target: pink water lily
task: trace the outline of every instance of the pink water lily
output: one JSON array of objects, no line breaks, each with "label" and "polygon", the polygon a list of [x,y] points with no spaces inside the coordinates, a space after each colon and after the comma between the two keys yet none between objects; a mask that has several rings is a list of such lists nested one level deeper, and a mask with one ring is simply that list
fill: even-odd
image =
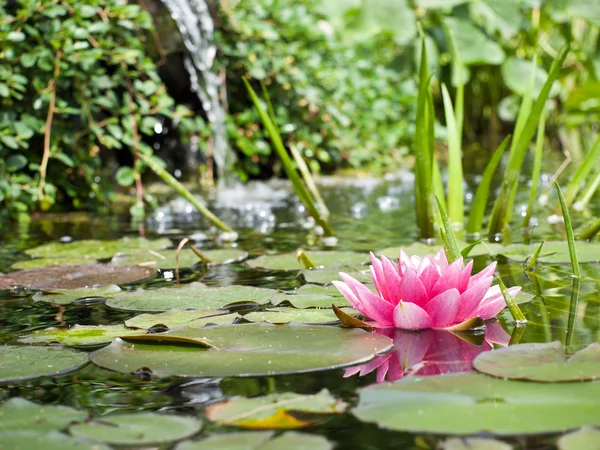
[{"label": "pink water lily", "polygon": [[[340,273],[343,282],[335,281],[333,283],[346,299],[364,316],[374,321],[373,325],[380,328],[391,327],[409,330],[433,328],[449,328],[476,317],[486,320],[496,317],[506,304],[499,287],[492,285],[496,263],[494,262],[475,275],[471,275],[473,264],[472,260],[464,267],[462,257],[449,264],[443,248],[434,257],[426,256],[422,258],[415,256],[410,257],[402,250],[397,264],[385,257],[378,258],[371,253],[371,276],[377,292],[373,292],[366,286],[345,273]],[[519,293],[521,287],[512,287],[507,290],[513,297]]]},{"label": "pink water lily", "polygon": [[446,330],[425,330],[417,332],[388,328],[376,329],[376,333],[384,335],[394,340],[394,346],[391,351],[383,355],[378,356],[368,363],[346,369],[344,377],[349,377],[356,374],[363,376],[375,371],[377,375],[377,382],[394,381],[408,375],[416,375],[423,376],[473,371],[472,361],[479,354],[494,349],[493,343],[503,346],[508,346],[510,336],[503,329],[498,322],[493,321],[487,324],[485,336],[480,343],[468,342],[456,335]]}]

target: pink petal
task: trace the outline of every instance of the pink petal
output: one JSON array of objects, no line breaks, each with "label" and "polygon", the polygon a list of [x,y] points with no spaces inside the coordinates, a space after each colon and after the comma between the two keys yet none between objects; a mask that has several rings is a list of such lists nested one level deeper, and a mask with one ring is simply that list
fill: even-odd
[{"label": "pink petal", "polygon": [[417,332],[397,329],[394,336],[394,346],[393,351],[404,369],[411,367],[424,359],[434,339],[433,330],[429,329]]},{"label": "pink petal", "polygon": [[[488,293],[474,313],[473,316],[478,316],[485,320],[494,318],[506,307],[506,303],[502,295],[498,286],[493,286],[488,292]],[[509,294],[514,297],[521,291],[521,287],[516,286],[508,289]],[[488,295],[490,291],[494,291],[493,294]]]},{"label": "pink petal", "polygon": [[459,281],[459,277],[461,272],[463,268],[463,260],[461,256],[449,266],[445,272],[442,272],[441,276],[432,289],[429,296],[436,296],[448,290],[453,288],[457,288]]},{"label": "pink petal", "polygon": [[382,266],[381,261],[375,257],[372,251],[370,254],[372,263],[370,267],[371,276],[377,291],[381,297],[385,298],[385,295],[383,291],[383,287],[385,279]]},{"label": "pink petal", "polygon": [[473,260],[472,260],[468,262],[468,263],[462,271],[459,277],[458,288],[459,292],[462,294],[467,288],[469,284],[470,279],[473,265]]},{"label": "pink petal", "polygon": [[497,262],[495,261],[494,261],[477,274],[471,277],[470,282],[469,280],[469,285],[474,282],[482,278],[493,276],[496,266]]},{"label": "pink petal", "polygon": [[487,343],[493,344],[497,344],[501,345],[505,347],[509,344],[511,336],[503,329],[499,322],[495,321],[486,324],[486,328],[485,339]]},{"label": "pink petal", "polygon": [[406,267],[408,267],[412,268],[412,263],[409,256],[401,249],[400,254],[398,267],[399,275],[402,276]]},{"label": "pink petal", "polygon": [[428,302],[425,306],[424,309],[431,318],[434,328],[443,328],[451,325],[455,322],[456,316],[460,307],[460,292],[454,288],[441,293]]},{"label": "pink petal", "polygon": [[395,307],[400,300],[400,291],[401,279],[397,271],[396,265],[391,261],[385,257],[381,257],[383,269],[384,277],[387,292],[387,296],[383,297],[390,302]]},{"label": "pink petal", "polygon": [[401,301],[394,310],[393,318],[394,320],[394,325],[398,328],[409,330],[414,330],[430,328],[432,327],[432,321],[430,316],[420,307],[417,304]]},{"label": "pink petal", "polygon": [[392,357],[389,361],[388,365],[387,380],[390,381],[396,381],[404,376],[404,371],[402,366],[399,361],[396,357]]},{"label": "pink petal", "polygon": [[429,299],[428,294],[423,284],[416,273],[412,268],[405,267],[400,288],[400,297],[402,302],[406,302],[413,303],[419,306],[423,306]]},{"label": "pink petal", "polygon": [[353,293],[358,303],[353,305],[360,313],[377,322],[381,326],[393,326],[393,315],[394,307],[388,302],[372,292],[364,285],[345,273],[340,273],[341,277]]},{"label": "pink petal", "polygon": [[434,257],[433,259],[440,273],[443,273],[448,267],[448,261],[445,252],[446,251],[442,248]]},{"label": "pink petal", "polygon": [[472,278],[466,291],[461,294],[459,311],[457,315],[457,321],[461,322],[469,318],[474,316],[473,312],[477,309],[480,304],[489,291],[493,280],[492,275],[487,277],[479,277],[478,279]]},{"label": "pink petal", "polygon": [[423,261],[428,261],[430,263],[424,266],[422,270],[419,274],[419,276],[429,296],[434,286],[439,279],[440,275],[435,265],[430,257],[425,257]]}]

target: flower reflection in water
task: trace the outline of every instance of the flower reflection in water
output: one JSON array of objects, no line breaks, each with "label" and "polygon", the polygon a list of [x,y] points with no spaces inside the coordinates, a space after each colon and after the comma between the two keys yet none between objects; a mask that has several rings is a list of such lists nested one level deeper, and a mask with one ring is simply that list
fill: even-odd
[{"label": "flower reflection in water", "polygon": [[374,359],[368,363],[346,369],[344,377],[349,377],[358,373],[360,377],[377,370],[377,382],[392,381],[399,379],[407,375],[433,375],[456,372],[467,372],[472,370],[472,361],[479,354],[493,349],[493,343],[507,347],[510,337],[498,322],[487,322],[485,335],[477,336],[466,334],[453,333],[449,331],[428,329],[420,332],[415,332],[392,328],[386,328],[376,329],[375,332],[389,337],[394,340],[394,346],[391,351]]}]

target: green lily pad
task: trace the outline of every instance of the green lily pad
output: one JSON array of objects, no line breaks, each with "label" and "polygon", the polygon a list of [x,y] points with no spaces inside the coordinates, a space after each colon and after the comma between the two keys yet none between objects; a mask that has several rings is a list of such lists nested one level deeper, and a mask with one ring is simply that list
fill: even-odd
[{"label": "green lily pad", "polygon": [[96,258],[86,255],[74,256],[63,258],[56,257],[42,258],[36,258],[17,262],[12,264],[11,268],[20,270],[27,269],[34,269],[53,266],[71,265],[88,264],[97,262]]},{"label": "green lily pad", "polygon": [[[373,252],[378,256],[385,256],[393,261],[398,260],[400,254],[400,250],[403,249],[407,255],[423,257],[428,255],[433,257],[442,248],[442,244],[436,245],[425,245],[427,244],[417,242],[407,246],[396,246],[383,249]],[[494,243],[490,243],[482,241],[474,246],[469,253],[468,259],[483,255],[494,255],[504,248],[502,245]],[[460,249],[463,249],[469,245],[467,242],[458,240],[457,242]]]},{"label": "green lily pad", "polygon": [[[101,264],[85,264],[81,265],[66,265],[19,271],[10,273],[9,278],[14,284],[36,289],[72,289],[95,285],[124,284],[133,282],[152,277],[156,273],[155,269],[138,266],[126,266],[118,267]],[[0,276],[0,283],[8,277]]]},{"label": "green lily pad", "polygon": [[102,444],[72,437],[55,431],[49,432],[43,432],[32,430],[11,430],[0,433],[0,449],[5,450],[35,450],[39,449],[48,450],[110,450],[110,448]]},{"label": "green lily pad", "polygon": [[[293,322],[312,324],[329,324],[339,322],[339,320],[331,308],[327,309],[298,309],[287,307],[281,307],[279,308],[271,308],[261,311],[251,312],[243,316],[245,320],[252,322],[265,322],[277,324],[283,324]],[[358,314],[355,309],[348,308],[344,308],[345,312],[352,315]]]},{"label": "green lily pad", "polygon": [[114,295],[122,291],[120,287],[112,283],[111,285],[86,287],[74,289],[51,289],[38,292],[33,296],[33,301],[42,301],[50,303],[63,305],[72,303],[81,299],[99,297],[106,297]]},{"label": "green lily pad", "polygon": [[125,321],[125,325],[130,328],[148,329],[156,325],[163,325],[169,328],[174,328],[180,326],[184,326],[200,328],[208,324],[229,324],[241,316],[237,314],[226,314],[221,310],[181,310],[175,309],[159,314],[141,314]]},{"label": "green lily pad", "polygon": [[[549,241],[544,244],[537,261],[541,263],[566,264],[570,264],[570,259],[567,241]],[[596,242],[575,241],[575,246],[580,263],[598,263],[600,260],[600,243]],[[532,256],[539,244],[532,245],[520,244],[512,244],[500,249],[498,253],[513,261],[524,261]]]},{"label": "green lily pad", "polygon": [[[336,265],[349,265],[366,263],[369,259],[367,255],[363,253],[336,251],[307,251],[307,255],[316,267],[328,267]],[[272,270],[280,270],[287,271],[305,269],[298,261],[296,252],[291,253],[287,253],[275,255],[264,255],[246,262],[250,267],[257,268],[262,268]]]},{"label": "green lily pad", "polygon": [[291,431],[286,432],[273,438],[274,432],[270,431],[247,431],[243,432],[219,434],[212,435],[200,441],[184,441],[176,446],[174,450],[287,450],[291,449],[302,450],[331,450],[334,445],[321,436]]},{"label": "green lily pad", "polygon": [[586,425],[598,425],[600,421],[600,382],[572,383],[566,389],[563,383],[537,383],[499,379],[476,373],[461,373],[422,377],[407,377],[395,382],[371,386],[359,390],[360,400],[352,412],[359,419],[366,422],[374,422],[382,427],[400,431],[469,435],[479,433],[489,433],[497,435],[536,434],[566,431]]},{"label": "green lily pad", "polygon": [[485,352],[479,355],[473,362],[474,368],[478,371],[493,376],[511,379],[519,379],[543,382],[577,381],[594,380],[600,378],[600,343],[595,342],[566,359],[565,352],[562,344],[558,340],[550,343],[535,343],[514,345],[491,352]]},{"label": "green lily pad", "polygon": [[[172,269],[176,268],[176,250],[165,250],[157,252],[152,252],[130,255],[118,255],[112,258],[111,264],[120,265],[141,265],[161,269]],[[217,250],[203,250],[202,253],[213,262],[208,265],[215,265],[235,263],[242,261],[248,257],[248,253],[244,251],[235,249],[221,249]],[[200,258],[190,249],[184,249],[179,254],[179,267],[188,267],[202,262]]]},{"label": "green lily pad", "polygon": [[301,273],[307,283],[313,283],[326,285],[330,285],[332,280],[340,280],[339,272],[345,272],[352,276],[359,281],[364,282],[371,282],[371,277],[369,267],[362,265],[346,265],[344,266],[337,266],[320,269],[305,269],[301,271]]},{"label": "green lily pad", "polygon": [[69,346],[96,346],[109,343],[115,337],[145,334],[145,330],[128,329],[122,325],[76,325],[70,328],[50,328],[43,330],[36,331],[19,339],[20,342],[31,344],[36,344],[56,342]]},{"label": "green lily pad", "polygon": [[589,427],[584,427],[576,431],[567,434],[559,438],[557,442],[558,450],[598,450],[600,439],[600,429]]},{"label": "green lily pad", "polygon": [[[66,429],[71,423],[85,420],[88,415],[86,411],[79,411],[65,406],[55,405],[41,405],[34,403],[22,398],[16,397],[8,400],[0,406],[0,434],[9,430],[34,430],[39,432],[43,432]],[[0,443],[0,448],[3,448]]]},{"label": "green lily pad", "polygon": [[83,255],[90,255],[97,259],[109,258],[118,253],[125,253],[127,254],[138,253],[145,250],[152,250],[157,251],[168,247],[172,245],[170,239],[164,238],[153,240],[149,240],[139,237],[125,237],[118,240],[84,240],[74,241],[67,243],[56,242],[51,242],[26,250],[25,253],[33,257],[42,258],[60,258],[79,257]]},{"label": "green lily pad", "polygon": [[61,375],[78,369],[88,362],[87,354],[66,348],[56,347],[12,346],[0,346],[0,383],[15,382],[32,379],[44,376],[52,376]]},{"label": "green lily pad", "polygon": [[342,295],[336,287],[332,285],[326,286],[319,285],[313,284],[307,284],[293,290],[283,291],[283,293],[291,295],[300,294],[318,294],[334,296],[338,297]]},{"label": "green lily pad", "polygon": [[[302,428],[313,424],[315,419],[312,414],[334,414],[344,412],[347,405],[334,397],[326,389],[320,392],[312,395],[305,395],[288,392],[284,393],[275,393],[264,396],[251,398],[239,397],[234,397],[224,402],[211,405],[206,409],[206,415],[208,419],[222,426],[235,426],[253,429],[281,429]],[[301,417],[294,413],[302,413]]]},{"label": "green lily pad", "polygon": [[148,335],[144,337],[159,340],[164,336],[179,337],[204,341],[214,347],[206,349],[198,346],[168,344],[162,345],[144,342],[127,342],[116,338],[110,346],[92,353],[90,357],[95,364],[108,369],[125,373],[131,373],[142,367],[147,367],[156,376],[212,377],[247,376],[258,376],[326,370],[364,362],[372,359],[375,355],[391,348],[392,342],[389,338],[355,329],[351,330],[334,327],[314,326],[297,324],[283,325],[257,324],[221,325],[204,328],[180,328],[161,334]]},{"label": "green lily pad", "polygon": [[258,304],[268,303],[270,298],[276,291],[269,289],[235,285],[236,286],[218,287],[212,288],[200,283],[193,283],[179,287],[173,287],[150,290],[141,290],[119,294],[107,300],[106,305],[112,308],[124,310],[161,312],[173,309],[218,309],[235,302],[250,302]]},{"label": "green lily pad", "polygon": [[100,417],[93,421],[71,426],[69,431],[72,435],[110,444],[121,445],[157,445],[183,439],[195,434],[201,430],[202,424],[199,420],[192,417],[146,412],[129,414],[118,414]]},{"label": "green lily pad", "polygon": [[288,302],[296,308],[304,309],[305,308],[330,308],[334,302],[337,306],[350,306],[350,304],[344,297],[319,294],[276,294],[271,299],[272,305],[278,305],[284,302]]},{"label": "green lily pad", "polygon": [[512,446],[504,442],[492,439],[480,438],[467,438],[465,439],[453,438],[442,443],[441,449],[444,450],[510,450],[514,448]]}]

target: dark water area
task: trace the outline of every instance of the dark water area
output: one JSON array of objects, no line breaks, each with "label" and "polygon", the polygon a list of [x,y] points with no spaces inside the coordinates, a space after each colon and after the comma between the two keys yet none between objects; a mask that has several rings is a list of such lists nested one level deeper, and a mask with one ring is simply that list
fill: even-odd
[{"label": "dark water area", "polygon": [[[248,251],[251,256],[291,251],[302,248],[309,252],[327,247],[286,184],[258,185],[245,200],[235,188],[215,200],[215,212],[241,234],[236,243],[220,242],[217,232],[191,210],[180,214],[165,207],[150,214],[147,221],[132,224],[126,216],[99,216],[80,214],[57,214],[35,217],[30,223],[5,225],[0,232],[0,272],[9,273],[11,264],[28,258],[22,251],[45,242],[61,239],[114,239],[124,236],[169,237],[174,248],[183,237],[190,236],[200,249],[237,248]],[[344,370],[266,377],[210,379],[204,378],[191,380],[172,377],[144,380],[133,375],[121,374],[89,364],[82,369],[70,374],[0,387],[0,401],[19,396],[43,404],[65,405],[89,411],[93,417],[117,412],[160,411],[203,417],[206,407],[234,396],[250,397],[278,392],[314,394],[326,388],[336,397],[350,404],[357,403],[357,389],[376,383],[377,371],[364,376],[344,376]],[[583,276],[578,290],[579,300],[574,311],[571,304],[573,281],[567,264],[543,265],[533,273],[525,272],[523,264],[499,259],[497,271],[507,286],[520,285],[533,299],[521,307],[529,322],[518,328],[506,309],[498,320],[513,343],[562,341],[570,353],[600,339],[600,267],[596,264],[582,264]],[[339,240],[336,250],[367,251],[410,244],[417,239],[411,176],[405,173],[388,180],[358,179],[325,182],[322,191],[326,203],[331,209],[331,224]],[[112,309],[103,304],[58,306],[42,302],[31,302],[29,292],[0,291],[0,344],[14,344],[20,336],[50,327],[70,327],[74,325],[118,324],[138,313]],[[324,422],[303,431],[325,436],[340,449],[411,449],[434,448],[443,436],[386,431],[346,413],[328,418]],[[181,283],[200,281],[211,286],[245,285],[288,290],[298,288],[305,283],[297,273],[253,269],[243,263],[209,267],[199,266],[181,270]],[[553,448],[554,436],[506,438],[516,448],[538,449]],[[533,230],[535,243],[545,239],[562,239],[561,232],[541,220]],[[173,286],[175,282],[159,272],[153,280],[122,287],[128,289]],[[200,436],[229,429],[216,427],[207,420]],[[486,256],[477,256],[474,269],[480,270],[492,260]],[[512,233],[515,241],[522,241],[521,229]],[[575,217],[576,224],[586,220]]]}]

